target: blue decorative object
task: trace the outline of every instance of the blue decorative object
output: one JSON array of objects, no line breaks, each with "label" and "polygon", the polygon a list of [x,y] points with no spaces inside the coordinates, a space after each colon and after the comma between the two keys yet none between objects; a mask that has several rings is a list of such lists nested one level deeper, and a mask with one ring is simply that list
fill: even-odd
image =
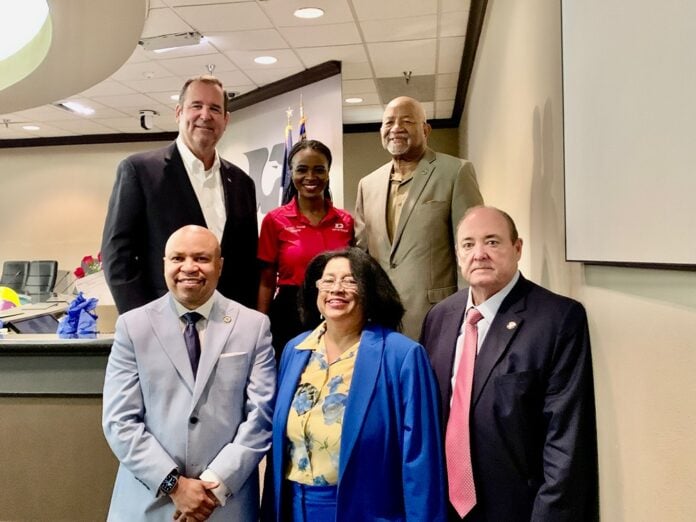
[{"label": "blue decorative object", "polygon": [[70,304],[65,314],[59,322],[57,333],[60,338],[96,338],[97,332],[96,325],[97,316],[95,311],[99,299],[94,298],[86,299],[81,291]]}]

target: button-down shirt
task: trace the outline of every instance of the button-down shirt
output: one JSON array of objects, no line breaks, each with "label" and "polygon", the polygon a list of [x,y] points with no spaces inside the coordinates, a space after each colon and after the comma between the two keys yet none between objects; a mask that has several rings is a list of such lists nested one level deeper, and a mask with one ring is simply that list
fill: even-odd
[{"label": "button-down shirt", "polygon": [[175,142],[203,213],[207,226],[215,235],[221,243],[226,220],[225,198],[221,180],[220,167],[221,162],[216,150],[215,155],[215,160],[210,170],[205,170],[204,165],[188,148],[180,135]]},{"label": "button-down shirt", "polygon": [[[483,318],[476,324],[478,333],[477,344],[477,354],[479,353],[483,342],[492,323],[503,301],[507,296],[518,281],[520,274],[518,270],[509,283],[498,292],[482,303],[474,307],[482,314]],[[464,321],[462,321],[459,335],[456,341],[456,349],[452,375],[451,380],[452,390],[455,387],[456,375],[461,357],[465,333]],[[469,291],[468,299],[466,307],[467,311],[474,306],[471,291]]]}]

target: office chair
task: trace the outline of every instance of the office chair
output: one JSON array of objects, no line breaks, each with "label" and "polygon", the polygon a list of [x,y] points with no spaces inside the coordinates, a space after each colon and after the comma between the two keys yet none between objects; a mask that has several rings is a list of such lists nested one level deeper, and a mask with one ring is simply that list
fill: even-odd
[{"label": "office chair", "polygon": [[[49,296],[53,290],[56,281],[58,262],[55,260],[35,260],[30,262],[28,274],[25,287],[25,293],[32,296],[32,302],[38,302]],[[40,298],[37,301],[36,297]]]},{"label": "office chair", "polygon": [[25,287],[30,265],[29,261],[5,261],[3,264],[2,276],[0,278],[0,286],[6,286],[18,293],[25,293]]}]

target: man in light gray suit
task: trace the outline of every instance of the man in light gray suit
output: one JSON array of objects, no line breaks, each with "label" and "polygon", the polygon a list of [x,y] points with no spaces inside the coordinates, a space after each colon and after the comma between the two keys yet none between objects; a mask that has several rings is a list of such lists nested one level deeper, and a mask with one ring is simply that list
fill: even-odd
[{"label": "man in light gray suit", "polygon": [[426,146],[431,129],[421,103],[411,97],[397,97],[388,104],[384,113],[380,133],[383,147],[391,154],[392,160],[362,179],[359,184],[356,205],[355,228],[357,245],[377,260],[390,277],[399,293],[406,310],[403,320],[403,332],[415,340],[419,339],[423,319],[432,306],[458,290],[458,271],[454,246],[456,225],[467,209],[483,203],[471,162],[433,151]]},{"label": "man in light gray suit", "polygon": [[103,397],[103,428],[108,443],[120,462],[108,518],[113,521],[257,520],[259,499],[258,464],[270,446],[273,399],[275,391],[275,365],[268,320],[266,316],[225,298],[215,290],[223,263],[217,238],[206,228],[190,224],[174,232],[166,243],[164,263],[165,278],[169,292],[155,301],[123,314],[117,321],[115,339],[107,365]]}]

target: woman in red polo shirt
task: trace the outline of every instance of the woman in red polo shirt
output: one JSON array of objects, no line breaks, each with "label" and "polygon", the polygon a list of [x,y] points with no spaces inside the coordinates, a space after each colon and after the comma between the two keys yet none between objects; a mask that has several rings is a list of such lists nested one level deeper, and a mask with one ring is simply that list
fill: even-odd
[{"label": "woman in red polo shirt", "polygon": [[318,140],[305,140],[294,145],[288,155],[288,164],[291,170],[292,178],[286,198],[288,203],[268,213],[263,219],[258,246],[258,257],[262,264],[261,277],[258,294],[257,309],[269,315],[276,359],[279,360],[283,347],[290,339],[304,330],[300,320],[297,299],[298,291],[303,282],[306,268],[313,257],[322,252],[341,249],[352,245],[354,237],[353,217],[347,212],[334,207],[331,201],[329,186],[329,174],[332,158],[329,148]]}]

